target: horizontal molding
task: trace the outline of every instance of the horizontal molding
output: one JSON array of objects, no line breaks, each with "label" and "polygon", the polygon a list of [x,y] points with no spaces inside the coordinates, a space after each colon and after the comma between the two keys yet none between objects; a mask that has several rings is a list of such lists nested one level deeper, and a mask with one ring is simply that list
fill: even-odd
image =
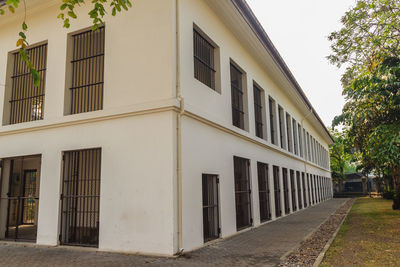
[{"label": "horizontal molding", "polygon": [[174,111],[179,112],[178,108],[174,106],[168,106],[166,107],[156,108],[138,111],[135,111],[117,114],[106,115],[102,116],[98,116],[90,118],[80,119],[54,123],[50,124],[36,126],[32,126],[24,128],[9,130],[1,131],[0,136],[5,136],[31,132],[43,130],[59,128],[78,125],[98,122],[110,120],[130,117],[150,114],[154,113],[158,113],[170,111]]},{"label": "horizontal molding", "polygon": [[271,150],[285,156],[296,160],[326,172],[330,172],[330,170],[326,169],[311,162],[305,160],[277,147],[276,146],[267,144],[242,134],[238,132],[226,127],[216,123],[198,115],[191,112],[185,110],[185,111],[183,115],[198,121],[212,127],[224,132],[235,136],[244,140],[260,146],[269,150]]},{"label": "horizontal molding", "polygon": [[[100,122],[110,120],[144,115],[172,111],[179,113],[182,111],[176,106],[172,105],[159,108],[152,108],[138,111],[134,111],[116,114],[113,114],[73,120],[42,125],[34,126],[30,126],[23,128],[0,131],[0,137],[39,131],[43,130],[60,128],[84,124]],[[321,170],[323,171],[330,172],[330,170],[321,167],[313,163],[296,156],[276,146],[264,143],[259,141],[254,138],[244,135],[239,132],[207,119],[194,113],[184,110],[185,111],[181,114],[214,128],[237,137],[248,142],[255,144],[269,150],[271,150],[280,154]]]}]

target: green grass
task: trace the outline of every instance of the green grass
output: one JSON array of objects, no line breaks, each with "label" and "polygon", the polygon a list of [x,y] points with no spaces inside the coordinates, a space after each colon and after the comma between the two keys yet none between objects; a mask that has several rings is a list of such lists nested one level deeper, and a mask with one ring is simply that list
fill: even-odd
[{"label": "green grass", "polygon": [[337,236],[326,254],[321,266],[400,266],[400,211],[392,211],[392,201],[380,199],[362,198],[357,199],[344,223],[340,229]]}]

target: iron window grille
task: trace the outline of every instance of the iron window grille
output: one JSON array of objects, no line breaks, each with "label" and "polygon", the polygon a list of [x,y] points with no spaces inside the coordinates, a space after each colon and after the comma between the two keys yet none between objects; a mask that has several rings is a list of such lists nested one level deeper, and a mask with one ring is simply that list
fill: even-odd
[{"label": "iron window grille", "polygon": [[259,162],[257,163],[258,175],[258,184],[259,192],[260,214],[260,218],[261,222],[267,221],[271,219],[270,198],[270,190],[268,174],[268,165],[264,163]]},{"label": "iron window grille", "polygon": [[252,220],[251,207],[251,194],[250,175],[250,171],[249,167],[251,162],[247,159],[236,157],[234,157],[234,170],[235,192],[236,220],[237,229],[238,231],[251,226],[253,222]]},{"label": "iron window grille", "polygon": [[311,175],[307,174],[306,177],[308,189],[309,199],[309,204],[312,205],[313,205],[313,201],[312,188],[312,182],[311,178],[312,179]]},{"label": "iron window grille", "polygon": [[254,85],[253,89],[254,93],[254,104],[255,118],[255,122],[256,136],[262,138],[263,138],[263,126],[264,128],[263,120],[263,116],[262,93],[261,89]]},{"label": "iron window grille", "polygon": [[38,87],[34,86],[32,75],[26,65],[22,60],[19,52],[14,53],[13,56],[14,60],[13,73],[11,77],[12,81],[12,88],[10,104],[10,124],[14,124],[38,120],[42,120],[44,115],[44,107],[45,85],[46,76],[47,54],[47,43],[27,49],[27,51],[34,68],[40,73],[40,82]]},{"label": "iron window grille", "polygon": [[272,144],[276,144],[275,135],[276,130],[275,121],[275,104],[273,99],[269,97],[269,108],[270,122],[270,126],[271,142]]},{"label": "iron window grille", "polygon": [[303,142],[302,135],[301,126],[302,125],[298,124],[298,133],[299,143],[299,147],[300,157],[303,157]]},{"label": "iron window grille", "polygon": [[194,28],[193,32],[194,50],[194,77],[198,80],[212,89],[215,90],[215,72],[216,74],[215,65],[215,47],[208,41],[197,31]]},{"label": "iron window grille", "polygon": [[311,161],[311,153],[310,140],[310,136],[308,132],[307,133],[307,150],[308,160]]},{"label": "iron window grille", "polygon": [[298,203],[299,209],[300,211],[303,207],[302,200],[302,196],[301,191],[302,193],[301,181],[300,172],[298,171],[296,171],[297,190]]},{"label": "iron window grille", "polygon": [[316,176],[312,175],[311,176],[312,183],[311,183],[313,195],[313,204],[316,204],[317,202],[316,188],[315,177]]},{"label": "iron window grille", "polygon": [[279,105],[278,110],[279,124],[280,140],[281,148],[284,149],[285,149],[285,145],[284,132],[285,127],[284,126],[283,110]]},{"label": "iron window grille", "polygon": [[291,190],[292,206],[293,211],[297,211],[296,199],[296,195],[295,180],[294,171],[292,170],[290,170],[290,178]]},{"label": "iron window grille", "polygon": [[66,245],[89,246],[98,247],[99,239],[99,217],[100,195],[101,159],[101,148],[92,149],[64,152],[63,161],[63,175],[61,201],[61,208],[62,212],[61,221],[61,226],[60,243]]},{"label": "iron window grille", "polygon": [[291,119],[289,114],[287,112],[286,115],[286,127],[287,139],[288,151],[291,152],[292,152],[292,140],[291,131],[292,133],[291,128]]},{"label": "iron window grille", "polygon": [[231,81],[232,113],[232,119],[233,125],[239,128],[244,130],[245,126],[244,125],[244,114],[245,114],[244,110],[243,95],[244,95],[243,88],[243,73],[237,68],[232,64],[230,66]]},{"label": "iron window grille", "polygon": [[279,167],[277,166],[273,166],[273,171],[274,189],[274,193],[275,207],[275,211],[276,217],[280,217],[282,215],[281,202],[281,192],[279,178]]},{"label": "iron window grille", "polygon": [[72,87],[70,88],[71,96],[71,114],[75,114],[94,111],[103,109],[104,79],[104,66],[105,44],[105,27],[101,27],[96,31],[90,30],[72,35],[73,43],[72,72]]},{"label": "iron window grille", "polygon": [[263,115],[262,96],[262,91],[256,86],[254,86],[254,102],[255,118],[256,136],[263,138]]},{"label": "iron window grille", "polygon": [[284,200],[285,214],[289,214],[290,213],[289,200],[289,196],[288,179],[288,172],[286,168],[284,168],[282,169],[283,179],[283,184]]},{"label": "iron window grille", "polygon": [[219,238],[220,234],[219,217],[219,187],[218,189],[219,179],[217,175],[202,174],[202,191],[203,213],[203,232],[204,242],[206,242]]},{"label": "iron window grille", "polygon": [[293,137],[294,154],[297,155],[299,154],[298,151],[297,132],[297,123],[295,119],[292,119],[292,123]]},{"label": "iron window grille", "polygon": [[306,190],[308,182],[307,183],[306,185],[305,174],[303,171],[301,174],[302,178],[303,190],[303,195],[304,207],[306,208],[308,205],[306,195]]}]

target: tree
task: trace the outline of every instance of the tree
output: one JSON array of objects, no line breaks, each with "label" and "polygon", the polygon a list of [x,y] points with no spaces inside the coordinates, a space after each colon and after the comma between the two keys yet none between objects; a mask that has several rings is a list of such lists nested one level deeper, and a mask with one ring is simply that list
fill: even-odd
[{"label": "tree", "polygon": [[351,150],[351,144],[347,136],[347,132],[345,131],[340,132],[336,130],[331,130],[331,134],[334,140],[334,142],[330,147],[331,169],[332,173],[332,177],[339,185],[339,191],[343,191],[343,182],[346,178],[345,174],[348,169],[350,169],[351,161],[353,157]]},{"label": "tree", "polygon": [[391,57],[397,57],[400,53],[400,1],[396,0],[359,0],[354,8],[350,9],[341,19],[343,28],[330,34],[328,38],[332,43],[331,45],[332,53],[328,58],[331,63],[341,67],[344,63],[347,67],[347,71],[342,80],[345,84],[351,82],[352,78],[364,70],[373,68],[379,62],[384,58]]},{"label": "tree", "polygon": [[[60,13],[55,15],[59,19],[63,21],[63,27],[68,28],[70,27],[71,19],[76,19],[77,17],[75,10],[78,7],[89,2],[92,7],[88,14],[92,21],[92,30],[95,31],[102,25],[104,25],[103,17],[107,14],[106,9],[107,4],[111,10],[112,16],[116,16],[116,14],[124,10],[127,11],[132,5],[131,0],[92,0],[88,1],[82,0],[60,0]],[[15,45],[19,48],[19,52],[21,56],[21,60],[26,64],[32,75],[35,86],[39,86],[40,76],[37,70],[33,67],[26,49],[29,45],[27,38],[27,34],[28,26],[26,20],[26,0],[0,0],[0,15],[5,15],[7,11],[11,13],[15,13],[15,10],[19,8],[21,4],[23,5],[25,14],[23,21],[21,23],[21,30],[19,33],[19,38]]]},{"label": "tree", "polygon": [[392,174],[397,195],[394,201],[393,208],[400,208],[400,102],[400,0],[359,0],[355,7],[346,12],[340,21],[344,24],[341,30],[331,33],[328,39],[331,41],[332,54],[327,58],[339,67],[344,65],[348,68],[342,79],[346,101],[342,114],[334,119],[333,126],[342,123],[349,128],[348,134],[358,152],[361,156],[361,166],[366,170],[374,170],[378,173]]},{"label": "tree", "polygon": [[365,165],[378,170],[388,170],[392,176],[396,193],[396,197],[394,204],[394,209],[400,209],[400,58],[386,58],[372,70],[365,71],[356,77],[349,86],[344,89],[347,101],[342,114],[335,119],[334,124],[343,123],[349,127],[349,135],[352,139],[355,146],[363,156],[363,161]]}]

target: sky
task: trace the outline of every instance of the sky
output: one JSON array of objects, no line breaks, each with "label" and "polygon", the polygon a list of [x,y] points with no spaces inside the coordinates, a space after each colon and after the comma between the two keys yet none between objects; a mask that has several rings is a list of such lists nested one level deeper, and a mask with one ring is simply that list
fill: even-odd
[{"label": "sky", "polygon": [[326,58],[330,53],[330,43],[327,38],[330,33],[341,28],[340,19],[348,9],[354,5],[355,0],[246,0],[264,28],[277,49],[297,80],[326,126],[330,126],[332,121],[335,116],[340,114],[344,103],[344,98],[342,95],[342,87],[340,82],[341,76],[344,71],[329,63]]}]

